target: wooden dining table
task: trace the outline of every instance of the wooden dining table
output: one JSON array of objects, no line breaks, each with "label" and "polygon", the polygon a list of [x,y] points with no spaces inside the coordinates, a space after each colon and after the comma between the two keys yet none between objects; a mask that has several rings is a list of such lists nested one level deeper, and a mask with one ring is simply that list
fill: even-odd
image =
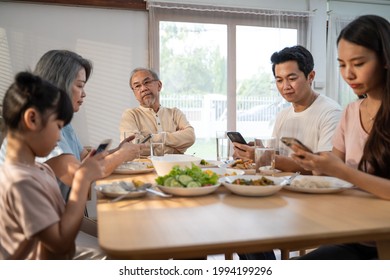
[{"label": "wooden dining table", "polygon": [[[201,258],[208,255],[223,254],[229,259],[235,253],[251,253],[279,249],[286,252],[303,248],[313,248],[325,244],[360,242],[376,242],[380,259],[390,259],[390,201],[383,200],[360,190],[352,188],[338,193],[320,194],[299,193],[283,189],[273,195],[264,197],[247,197],[234,194],[221,185],[213,194],[195,197],[177,197],[164,198],[148,193],[145,197],[126,199],[111,204],[110,199],[98,193],[97,210],[98,236],[100,247],[113,259],[186,259]],[[147,174],[129,175],[114,174],[96,183],[107,184],[120,180],[127,181],[138,180],[155,183],[156,174],[152,172]]]}]

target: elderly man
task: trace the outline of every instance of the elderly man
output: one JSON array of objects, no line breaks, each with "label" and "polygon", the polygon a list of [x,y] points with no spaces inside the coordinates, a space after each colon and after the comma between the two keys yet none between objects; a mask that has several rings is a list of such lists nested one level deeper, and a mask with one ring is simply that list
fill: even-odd
[{"label": "elderly man", "polygon": [[[130,86],[133,90],[134,94],[140,105],[139,107],[125,110],[120,123],[120,136],[123,140],[125,132],[137,132],[145,137],[150,134],[165,132],[165,143],[164,152],[167,154],[173,154],[184,153],[188,148],[194,144],[195,140],[194,128],[191,126],[183,112],[176,108],[171,108],[163,107],[160,103],[160,92],[162,87],[162,83],[159,78],[156,72],[150,69],[142,68],[137,68],[132,71],[130,78]],[[148,152],[143,151],[143,155]]]}]

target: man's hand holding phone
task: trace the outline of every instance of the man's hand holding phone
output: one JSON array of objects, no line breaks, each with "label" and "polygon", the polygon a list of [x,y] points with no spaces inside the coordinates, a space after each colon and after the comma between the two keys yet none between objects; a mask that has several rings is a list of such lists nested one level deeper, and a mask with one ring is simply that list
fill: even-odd
[{"label": "man's hand holding phone", "polygon": [[226,133],[229,138],[232,141],[230,142],[234,142],[247,145],[247,143],[243,136],[238,132],[233,131],[229,131]]},{"label": "man's hand holding phone", "polygon": [[238,132],[232,131],[228,131],[226,134],[234,146],[234,150],[233,157],[235,159],[249,159],[253,160],[254,158],[254,149],[253,144],[252,142],[248,143],[246,141],[242,135]]},{"label": "man's hand holding phone", "polygon": [[255,148],[256,147],[245,144],[241,144],[237,142],[234,142],[233,145],[234,145],[233,150],[234,148],[233,158],[236,159],[250,160],[254,160],[254,152]]},{"label": "man's hand holding phone", "polygon": [[248,145],[248,144],[242,135],[238,132],[233,131],[229,131],[226,133],[228,137],[232,143],[236,143],[241,144],[241,145],[235,145],[234,147],[243,151],[246,151],[246,147],[242,148],[243,147],[242,145]]}]

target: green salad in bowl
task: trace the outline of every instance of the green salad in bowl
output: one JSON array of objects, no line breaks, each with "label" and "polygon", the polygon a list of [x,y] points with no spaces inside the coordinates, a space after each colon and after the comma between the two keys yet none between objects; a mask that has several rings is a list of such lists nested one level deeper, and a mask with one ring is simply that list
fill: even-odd
[{"label": "green salad in bowl", "polygon": [[168,187],[173,187],[192,188],[208,186],[217,185],[219,178],[217,174],[213,172],[208,172],[203,170],[195,164],[192,164],[191,168],[187,167],[181,168],[178,166],[174,166],[170,172],[166,175],[157,177],[156,181],[158,185]]}]

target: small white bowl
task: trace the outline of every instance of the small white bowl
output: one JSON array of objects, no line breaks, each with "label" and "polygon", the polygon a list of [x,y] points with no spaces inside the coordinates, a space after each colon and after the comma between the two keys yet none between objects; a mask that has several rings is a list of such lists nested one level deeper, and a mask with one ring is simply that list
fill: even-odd
[{"label": "small white bowl", "polygon": [[183,168],[187,167],[191,168],[192,164],[199,165],[201,160],[201,158],[190,155],[178,154],[166,154],[166,155],[159,157],[151,157],[151,160],[158,176],[163,176],[167,174],[171,171],[174,166],[180,166],[178,167]]},{"label": "small white bowl", "polygon": [[238,176],[233,176],[223,177],[219,179],[219,182],[223,184],[227,189],[236,194],[244,196],[269,196],[279,191],[283,186],[280,185],[284,178],[280,177],[263,176],[270,180],[274,181],[275,185],[267,185],[263,186],[251,185],[246,185],[232,184],[232,182],[237,179],[254,180],[260,179],[263,175],[242,175]]}]

